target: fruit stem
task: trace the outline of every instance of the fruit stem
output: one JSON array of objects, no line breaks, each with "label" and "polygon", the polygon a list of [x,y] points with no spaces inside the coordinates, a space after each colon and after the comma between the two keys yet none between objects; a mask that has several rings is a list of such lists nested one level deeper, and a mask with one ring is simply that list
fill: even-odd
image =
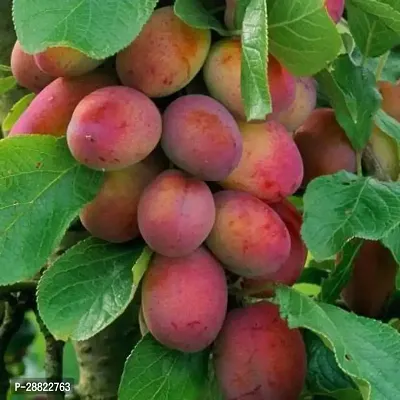
[{"label": "fruit stem", "polygon": [[381,77],[382,73],[387,61],[390,54],[390,51],[388,51],[382,55],[379,59],[379,62],[375,73],[376,79],[376,81],[379,81]]},{"label": "fruit stem", "polygon": [[356,156],[357,174],[360,178],[361,177],[363,176],[362,169],[362,151],[358,151],[356,152]]}]

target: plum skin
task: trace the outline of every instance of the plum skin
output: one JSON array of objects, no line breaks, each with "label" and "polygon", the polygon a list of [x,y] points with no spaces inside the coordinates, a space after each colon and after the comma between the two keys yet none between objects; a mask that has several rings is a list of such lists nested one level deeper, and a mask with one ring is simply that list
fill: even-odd
[{"label": "plum skin", "polygon": [[111,86],[96,91],[85,97],[75,109],[67,130],[67,140],[70,151],[77,161],[92,169],[108,171],[122,169],[141,161],[155,149],[161,137],[161,115],[156,106],[149,98],[142,93],[134,89],[120,86]]},{"label": "plum skin", "polygon": [[214,362],[217,380],[218,380],[225,399],[262,400],[270,399],[277,400],[299,400],[305,382],[307,365],[305,345],[299,329],[289,329],[287,323],[280,318],[278,307],[270,303],[262,302],[240,309],[235,309],[229,312],[214,347]]},{"label": "plum skin", "polygon": [[160,174],[144,191],[141,196],[138,207],[138,222],[140,233],[150,248],[164,256],[177,257],[188,255],[201,245],[209,234],[215,221],[215,207],[212,193],[205,183],[177,170],[167,170]]},{"label": "plum skin", "polygon": [[168,106],[163,115],[163,132],[161,140],[162,148],[174,164],[201,179],[212,181],[216,181],[226,178],[239,163],[242,153],[242,137],[237,123],[227,109],[217,101],[205,95],[189,95],[180,97]]},{"label": "plum skin", "polygon": [[247,193],[239,191],[224,190],[213,195],[216,207],[216,217],[214,225],[206,241],[207,246],[218,259],[224,264],[225,268],[238,275],[245,277],[260,277],[277,271],[288,258],[290,253],[290,235],[284,223],[276,212],[264,202]]},{"label": "plum skin", "polygon": [[189,255],[184,257],[171,258],[155,254],[143,279],[142,294],[142,302],[143,316],[148,329],[159,342],[170,348],[191,353],[200,351],[212,344],[221,328],[227,311],[227,288],[225,276],[223,269],[216,259],[204,248],[200,247]]}]

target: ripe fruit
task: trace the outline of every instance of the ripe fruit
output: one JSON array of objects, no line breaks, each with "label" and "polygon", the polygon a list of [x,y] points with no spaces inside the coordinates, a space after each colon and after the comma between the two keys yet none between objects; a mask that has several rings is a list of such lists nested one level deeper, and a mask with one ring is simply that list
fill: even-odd
[{"label": "ripe fruit", "polygon": [[202,95],[188,95],[179,98],[171,103],[164,112],[163,119],[163,131],[161,142],[162,147],[166,154],[174,164],[201,179],[212,181],[216,181],[226,178],[233,169],[238,165],[242,152],[242,138],[237,123],[225,107],[210,97]]},{"label": "ripe fruit", "polygon": [[80,101],[86,96],[97,89],[107,86],[115,84],[115,79],[107,75],[99,73],[92,73],[81,77],[73,78],[58,78],[52,82],[36,96],[14,125],[10,132],[9,136],[24,134],[46,134],[54,136],[62,136],[66,134],[67,128],[75,108]]},{"label": "ripe fruit", "polygon": [[25,52],[17,40],[12,51],[10,64],[11,64],[12,73],[19,85],[37,93],[47,86],[54,78],[48,75],[39,69],[36,64],[33,56]]},{"label": "ripe fruit", "polygon": [[[224,104],[235,117],[244,120],[246,119],[241,92],[241,43],[239,38],[222,39],[213,45],[210,52],[204,67],[204,79],[211,96]],[[295,98],[295,79],[271,54],[268,59],[268,68],[266,72],[270,88],[273,113],[278,113],[287,109],[291,105]]]},{"label": "ripe fruit", "polygon": [[151,97],[163,97],[176,92],[188,84],[201,69],[209,51],[211,40],[211,30],[191,28],[175,15],[172,6],[156,9],[136,39],[125,49],[118,54],[116,64],[118,74],[123,84],[137,89]]},{"label": "ripe fruit", "polygon": [[106,172],[104,182],[99,192],[93,201],[86,205],[81,212],[80,217],[82,223],[92,236],[114,243],[125,242],[135,238],[139,236],[139,232],[137,220],[137,210],[140,196],[147,185],[160,173],[165,169],[167,164],[159,154],[153,152],[150,156],[140,162],[121,170]]},{"label": "ripe fruit", "polygon": [[319,176],[333,174],[341,170],[346,170],[354,173],[356,170],[356,154],[350,142],[341,126],[337,123],[333,109],[325,108],[321,108],[313,111],[307,120],[295,133],[294,138],[296,144],[302,156],[304,167],[304,174],[303,185],[305,186],[313,179]]},{"label": "ripe fruit", "polygon": [[289,329],[286,322],[280,318],[278,307],[270,303],[257,303],[246,308],[230,311],[216,342],[214,354],[216,375],[225,399],[262,400],[299,400],[305,381],[307,364],[305,346],[299,329]]},{"label": "ripe fruit", "polygon": [[328,13],[335,23],[338,23],[342,17],[344,12],[345,0],[325,0],[325,6],[327,10]]},{"label": "ripe fruit", "polygon": [[161,115],[154,103],[146,96],[137,90],[120,86],[113,86],[98,90],[85,97],[77,106],[68,125],[67,138],[69,147],[74,157],[81,163],[93,169],[116,170],[125,168],[144,159],[154,150],[161,137]]},{"label": "ripe fruit", "polygon": [[239,126],[243,140],[243,152],[239,164],[227,178],[220,182],[221,186],[227,189],[243,190],[269,202],[277,202],[294,193],[300,186],[303,176],[303,166],[300,154],[293,140],[282,125],[273,121],[261,123],[252,123],[240,122]]},{"label": "ripe fruit", "polygon": [[272,118],[284,125],[288,131],[293,132],[297,129],[304,123],[315,108],[317,98],[316,83],[314,79],[305,77],[305,78],[296,78],[296,86],[295,99],[289,109],[282,112]]},{"label": "ripe fruit", "polygon": [[398,121],[400,121],[400,110],[398,106],[400,99],[400,80],[394,84],[384,81],[378,82],[378,87],[380,92],[382,96],[382,109],[391,116]]},{"label": "ripe fruit", "polygon": [[149,330],[154,337],[165,346],[185,352],[198,352],[209,346],[215,339],[222,326],[227,311],[227,287],[224,272],[217,260],[205,248],[201,247],[188,256],[176,258],[169,258],[156,254],[153,258],[143,280],[142,295],[142,303],[144,320]]},{"label": "ripe fruit", "polygon": [[302,224],[302,216],[289,201],[285,200],[280,203],[274,203],[271,206],[278,214],[285,224],[289,232],[291,241],[291,247],[289,257],[277,271],[259,279],[244,279],[243,284],[244,289],[251,292],[256,297],[271,297],[274,293],[274,287],[276,283],[279,283],[291,286],[298,280],[304,268],[307,257],[307,248],[302,240],[300,232]]},{"label": "ripe fruit", "polygon": [[290,251],[290,235],[284,223],[273,209],[264,202],[247,193],[238,191],[222,191],[215,194],[216,216],[215,222],[210,234],[206,241],[208,247],[227,269],[241,276],[248,277],[260,277],[277,271],[288,258]]},{"label": "ripe fruit", "polygon": [[67,47],[51,47],[42,52],[35,54],[34,58],[37,65],[42,71],[51,76],[56,77],[71,77],[84,75],[98,67],[103,61],[90,58],[83,53],[75,49]]},{"label": "ripe fruit", "polygon": [[140,231],[144,239],[153,250],[165,256],[172,257],[186,256],[200,246],[209,234],[215,221],[215,207],[211,191],[205,183],[189,176],[177,170],[168,170],[159,175],[144,191],[139,202],[138,211],[138,222]]},{"label": "ripe fruit", "polygon": [[366,240],[362,245],[356,257],[353,267],[352,277],[342,292],[342,296],[349,308],[354,312],[361,315],[373,318],[379,317],[385,304],[395,289],[395,281],[398,267],[390,251],[379,242],[375,241]]}]

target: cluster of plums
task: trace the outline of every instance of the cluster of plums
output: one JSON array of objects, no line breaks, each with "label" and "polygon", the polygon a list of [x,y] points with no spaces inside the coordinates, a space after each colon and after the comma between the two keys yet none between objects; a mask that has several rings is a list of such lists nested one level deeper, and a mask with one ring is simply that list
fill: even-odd
[{"label": "cluster of plums", "polygon": [[[264,302],[228,311],[227,274],[239,278],[243,291],[260,298],[272,296],[275,283],[294,284],[302,272],[308,252],[300,236],[301,215],[286,198],[316,177],[343,169],[355,172],[356,156],[332,109],[316,109],[316,82],[310,77],[293,77],[274,56],[269,55],[267,75],[272,99],[272,112],[264,121],[246,122],[241,94],[241,50],[240,37],[225,38],[213,43],[210,30],[191,28],[175,16],[171,6],[156,9],[137,38],[116,56],[114,70],[107,71],[96,61],[75,50],[63,47],[51,48],[39,54],[29,56],[16,42],[11,61],[13,73],[20,84],[38,94],[10,131],[8,135],[35,134],[66,135],[69,149],[78,162],[92,169],[105,171],[105,180],[95,199],[84,207],[80,215],[83,225],[93,236],[115,243],[127,242],[141,236],[154,253],[142,287],[142,322],[155,338],[166,346],[185,352],[199,352],[214,343],[214,358],[218,380],[227,399],[261,400],[266,399],[285,400],[298,399],[303,388],[306,371],[305,347],[299,330],[291,330],[280,317],[277,306]],[[208,94],[181,94],[183,89],[202,71]],[[328,0],[326,6],[333,20],[338,22],[343,12],[344,0]],[[235,1],[227,1],[225,20],[227,26],[232,28]],[[170,96],[171,100],[163,113],[156,105],[156,99]]]}]

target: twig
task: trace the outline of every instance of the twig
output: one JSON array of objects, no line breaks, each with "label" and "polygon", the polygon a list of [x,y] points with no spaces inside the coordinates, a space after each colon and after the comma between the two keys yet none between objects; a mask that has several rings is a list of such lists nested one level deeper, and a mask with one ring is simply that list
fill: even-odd
[{"label": "twig", "polygon": [[370,176],[374,176],[377,180],[384,181],[391,181],[390,177],[385,171],[378,160],[373,151],[371,145],[367,145],[363,152],[363,161],[366,169]]},{"label": "twig", "polygon": [[24,292],[35,292],[37,284],[37,281],[26,281],[24,282],[18,282],[10,285],[4,286],[0,286],[0,297],[8,296],[9,295],[13,293]]},{"label": "twig", "polygon": [[388,51],[382,55],[379,59],[379,62],[375,73],[376,79],[376,81],[379,81],[381,77],[383,70],[389,57],[390,53],[390,51]]}]

